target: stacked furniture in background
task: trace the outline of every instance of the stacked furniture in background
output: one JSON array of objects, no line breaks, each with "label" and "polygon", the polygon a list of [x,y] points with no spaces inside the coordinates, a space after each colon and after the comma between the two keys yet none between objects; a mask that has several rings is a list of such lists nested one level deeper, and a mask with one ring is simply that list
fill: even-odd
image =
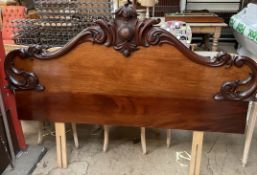
[{"label": "stacked furniture in background", "polygon": [[[228,24],[229,22],[230,17],[238,12],[242,7],[244,5],[243,0],[186,0],[186,9],[187,11],[206,10],[217,14],[224,19],[224,22]],[[228,40],[230,40],[234,38],[232,32],[233,31],[229,28],[223,28],[222,32],[222,36],[221,38]]]},{"label": "stacked furniture in background", "polygon": [[14,40],[16,44],[25,45],[32,45],[36,44],[41,45],[47,47],[59,47],[64,45],[71,39],[84,29],[95,24],[93,22],[98,19],[105,19],[110,20],[112,17],[113,5],[112,1],[106,0],[101,0],[97,1],[91,0],[76,0],[72,1],[66,0],[62,1],[56,0],[49,1],[45,0],[35,0],[34,4],[37,12],[40,18],[38,19],[25,19],[17,20],[13,21],[13,26],[15,30]]},{"label": "stacked furniture in background", "polygon": [[13,20],[22,19],[26,18],[25,17],[25,7],[21,6],[2,6],[1,8],[2,20],[2,24],[1,29],[2,27],[2,32],[4,44],[14,44],[14,29],[12,23]]},{"label": "stacked furniture in background", "polygon": [[172,20],[179,21],[183,21],[187,23],[191,28],[193,34],[204,34],[204,39],[205,47],[208,51],[209,47],[209,36],[211,35],[213,36],[213,40],[211,50],[213,51],[217,51],[218,47],[218,41],[220,37],[221,33],[222,27],[226,27],[227,25],[222,18],[218,17],[216,14],[208,13],[210,12],[201,13],[197,13],[193,12],[195,13],[183,13],[179,14],[175,13],[170,14],[166,14],[165,19],[165,21],[174,21]]}]

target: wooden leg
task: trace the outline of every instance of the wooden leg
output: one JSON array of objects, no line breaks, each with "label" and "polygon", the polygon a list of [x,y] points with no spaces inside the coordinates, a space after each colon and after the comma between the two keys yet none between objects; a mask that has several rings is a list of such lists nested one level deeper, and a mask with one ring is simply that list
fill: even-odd
[{"label": "wooden leg", "polygon": [[169,148],[171,144],[171,129],[167,129],[167,140],[166,141],[168,149]]},{"label": "wooden leg", "polygon": [[201,157],[202,151],[203,139],[204,133],[202,132],[194,131],[193,134],[192,148],[191,157],[190,166],[189,175],[199,175],[200,173]]},{"label": "wooden leg", "polygon": [[67,155],[66,140],[65,127],[65,123],[55,123],[56,137],[56,145],[57,155],[57,159],[58,167],[61,168],[67,168]]},{"label": "wooden leg", "polygon": [[190,44],[192,52],[193,50],[194,52],[197,47],[197,44],[192,44],[194,43]]},{"label": "wooden leg", "polygon": [[105,125],[104,126],[104,139],[103,148],[103,152],[106,152],[108,148],[109,140],[109,126]]},{"label": "wooden leg", "polygon": [[146,154],[147,153],[146,144],[145,131],[145,127],[141,127],[141,142],[143,154]]},{"label": "wooden leg", "polygon": [[205,50],[209,50],[209,43],[210,35],[209,34],[205,34],[204,37],[204,48]]},{"label": "wooden leg", "polygon": [[246,126],[248,126],[249,122],[253,112],[254,106],[254,102],[250,101],[248,105],[247,117],[246,118],[247,122],[246,120]]},{"label": "wooden leg", "polygon": [[242,162],[243,167],[245,167],[247,163],[248,159],[249,152],[251,144],[252,139],[255,126],[257,115],[257,105],[254,101],[251,106],[251,108],[249,112],[250,113],[249,115],[248,124],[246,132],[246,135],[245,142],[243,155]]},{"label": "wooden leg", "polygon": [[73,135],[74,142],[75,148],[79,148],[78,136],[77,131],[76,123],[71,123]]},{"label": "wooden leg", "polygon": [[221,27],[216,27],[215,32],[213,36],[213,37],[212,51],[217,51],[218,45],[218,41],[220,37],[221,33]]},{"label": "wooden leg", "polygon": [[40,144],[42,144],[43,138],[43,131],[42,131],[44,128],[44,122],[40,121],[39,122],[39,126],[38,135],[38,139],[37,143]]}]

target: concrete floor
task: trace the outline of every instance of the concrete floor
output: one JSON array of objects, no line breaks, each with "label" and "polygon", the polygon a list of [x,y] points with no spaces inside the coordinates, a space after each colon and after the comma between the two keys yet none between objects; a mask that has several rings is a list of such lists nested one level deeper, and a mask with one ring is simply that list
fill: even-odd
[{"label": "concrete floor", "polygon": [[[96,133],[92,131],[92,126],[86,125],[79,125],[78,129],[79,135],[80,149],[74,148],[71,131],[67,133],[67,140],[69,160],[69,167],[66,169],[57,169],[55,143],[55,139],[52,135],[44,137],[43,145],[47,147],[48,151],[44,158],[38,164],[32,175],[187,175],[189,170],[189,160],[180,157],[187,156],[185,152],[190,153],[191,147],[192,131],[173,130],[172,137],[172,146],[166,149],[165,140],[165,130],[161,129],[147,129],[147,143],[148,155],[143,155],[141,151],[141,146],[139,140],[139,128],[115,127],[111,127],[109,149],[107,153],[102,153],[102,145],[103,139],[102,130]],[[255,131],[248,164],[244,169],[241,165],[241,160],[243,149],[244,139],[244,135],[213,133],[205,133],[201,171],[201,175],[255,175],[257,171],[257,128]],[[37,134],[26,134],[27,143],[32,144],[36,144],[37,138]]]}]

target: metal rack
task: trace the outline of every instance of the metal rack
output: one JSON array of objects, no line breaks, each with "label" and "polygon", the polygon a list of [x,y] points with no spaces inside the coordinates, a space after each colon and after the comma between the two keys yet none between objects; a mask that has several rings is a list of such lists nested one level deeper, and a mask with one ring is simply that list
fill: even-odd
[{"label": "metal rack", "polygon": [[159,0],[159,2],[155,7],[155,16],[164,16],[165,13],[179,12],[180,8],[180,0]]},{"label": "metal rack", "polygon": [[113,18],[112,14],[113,10],[113,2],[110,0],[50,0],[34,0],[35,8],[40,18],[38,19],[21,19],[12,21],[14,30],[14,40],[16,44],[25,45],[32,45],[36,44],[41,45],[47,47],[56,47],[65,45],[69,41],[80,32],[87,27],[95,24],[92,23],[98,19],[105,19],[109,20]]}]

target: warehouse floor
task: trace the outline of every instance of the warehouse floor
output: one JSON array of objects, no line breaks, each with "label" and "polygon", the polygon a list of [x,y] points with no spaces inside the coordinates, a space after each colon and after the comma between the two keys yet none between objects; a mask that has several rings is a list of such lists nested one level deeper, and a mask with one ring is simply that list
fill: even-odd
[{"label": "warehouse floor", "polygon": [[[69,165],[67,169],[61,169],[57,168],[55,146],[55,138],[49,135],[44,138],[43,145],[47,147],[48,151],[42,160],[38,164],[33,175],[188,175],[189,163],[187,153],[191,152],[191,147],[192,131],[173,130],[172,137],[172,146],[168,149],[165,143],[165,130],[161,129],[147,129],[147,143],[148,155],[143,155],[141,151],[141,146],[139,140],[139,128],[115,127],[111,127],[109,149],[107,153],[102,152],[103,135],[101,130],[96,132],[93,126],[85,125],[79,125],[78,129],[79,135],[80,149],[74,147],[71,131],[67,133],[67,138],[69,161]],[[249,158],[249,164],[243,169],[241,162],[244,140],[244,135],[213,133],[205,133],[201,171],[201,175],[254,175],[257,171],[257,130],[256,128],[254,136]],[[37,134],[26,134],[27,143],[32,144],[36,144],[37,138]],[[66,128],[69,128],[68,123]]]}]

